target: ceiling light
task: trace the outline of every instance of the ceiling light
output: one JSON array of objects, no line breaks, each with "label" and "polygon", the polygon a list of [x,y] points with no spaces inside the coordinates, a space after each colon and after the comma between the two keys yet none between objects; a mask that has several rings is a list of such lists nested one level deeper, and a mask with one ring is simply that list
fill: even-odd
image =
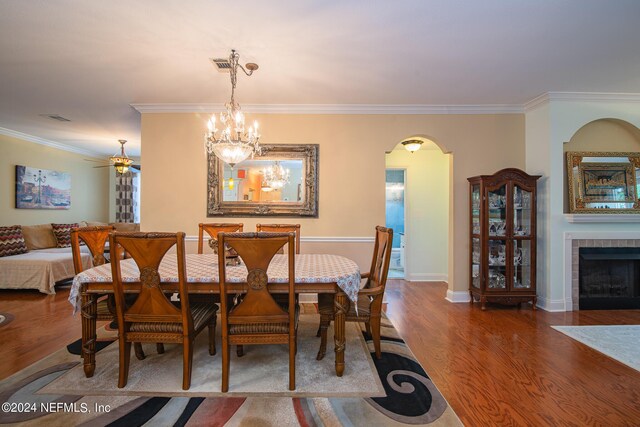
[{"label": "ceiling light", "polygon": [[423,143],[423,141],[419,140],[406,140],[408,141],[403,141],[402,144],[405,148],[407,150],[412,153],[420,149],[420,148]]},{"label": "ceiling light", "polygon": [[250,156],[262,153],[258,142],[260,137],[257,121],[245,131],[245,118],[240,106],[234,99],[238,67],[249,77],[259,66],[254,63],[247,63],[244,67],[239,64],[239,54],[233,49],[229,58],[230,69],[229,67],[232,89],[230,102],[225,104],[226,111],[220,113],[219,118],[223,128],[220,130],[216,128],[216,114],[212,115],[207,125],[208,129],[205,135],[205,148],[208,155],[214,154],[223,161],[233,167]]},{"label": "ceiling light", "polygon": [[108,159],[112,162],[115,169],[119,174],[123,174],[127,172],[130,166],[134,161],[127,156],[124,149],[124,144],[128,141],[124,140],[118,140],[121,145],[121,150],[120,154],[116,153]]}]

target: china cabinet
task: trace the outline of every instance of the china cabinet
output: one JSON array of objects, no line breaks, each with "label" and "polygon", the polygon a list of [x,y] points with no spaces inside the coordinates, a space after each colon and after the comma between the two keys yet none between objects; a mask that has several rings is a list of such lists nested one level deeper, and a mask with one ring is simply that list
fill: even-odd
[{"label": "china cabinet", "polygon": [[499,171],[492,175],[485,175],[468,178],[470,185],[470,294],[472,303],[476,300],[480,300],[482,310],[486,309],[486,302],[517,303],[532,301],[534,310],[536,306],[536,184],[540,176],[529,175],[519,169],[510,168]]}]

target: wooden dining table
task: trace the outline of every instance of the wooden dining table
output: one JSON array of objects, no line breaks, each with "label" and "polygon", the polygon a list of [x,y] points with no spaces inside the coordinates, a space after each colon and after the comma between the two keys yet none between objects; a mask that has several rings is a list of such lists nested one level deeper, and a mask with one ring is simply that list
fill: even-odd
[{"label": "wooden dining table", "polygon": [[[338,255],[322,254],[300,254],[295,257],[295,293],[323,293],[334,294],[335,308],[334,334],[335,348],[335,370],[338,377],[343,375],[345,367],[345,318],[349,305],[349,300],[355,303],[360,285],[360,269],[354,261]],[[96,327],[98,295],[113,293],[112,277],[110,263],[84,270],[74,278],[69,298],[75,313],[80,310],[82,325],[82,354],[86,378],[94,375],[97,334]],[[187,285],[189,294],[219,294],[218,265],[218,256],[213,254],[186,254]],[[286,255],[274,255],[267,272],[270,291],[274,293],[288,293],[288,261]],[[161,263],[159,269],[162,289],[168,292],[178,292],[177,261],[175,256],[166,256]],[[126,293],[138,293],[140,289],[139,271],[133,259],[126,259],[121,262],[122,277]],[[242,292],[246,286],[247,271],[245,265],[227,266],[227,281],[232,292]]]}]

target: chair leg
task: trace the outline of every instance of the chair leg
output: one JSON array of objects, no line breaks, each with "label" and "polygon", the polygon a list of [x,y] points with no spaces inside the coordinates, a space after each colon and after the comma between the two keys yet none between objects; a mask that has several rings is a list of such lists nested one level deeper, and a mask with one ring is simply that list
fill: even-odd
[{"label": "chair leg", "polygon": [[164,354],[165,351],[163,343],[156,343],[156,347],[158,355],[159,354]]},{"label": "chair leg", "polygon": [[316,335],[316,337],[321,337],[321,323],[320,321]]},{"label": "chair leg", "polygon": [[229,378],[230,348],[227,340],[222,340],[222,375],[221,392],[227,392],[229,384]]},{"label": "chair leg", "polygon": [[134,349],[135,355],[138,360],[144,360],[146,357],[141,344],[140,342],[135,342],[134,345]]},{"label": "chair leg", "polygon": [[379,359],[381,358],[381,347],[380,338],[381,332],[380,334],[381,318],[379,317],[373,317],[370,319],[371,325],[372,337],[373,339],[376,358]]},{"label": "chair leg", "polygon": [[209,342],[209,354],[211,355],[215,355],[216,353],[215,336],[216,322],[216,318],[214,315],[212,319],[208,326]]},{"label": "chair leg", "polygon": [[327,331],[331,321],[330,317],[326,317],[322,316],[320,324],[321,337],[321,341],[320,348],[317,355],[316,360],[322,360],[324,357],[326,352],[327,338]]},{"label": "chair leg", "polygon": [[124,339],[120,339],[119,346],[119,375],[118,388],[122,388],[126,386],[128,378],[129,365],[130,361],[131,346],[131,342],[125,342]]},{"label": "chair leg", "polygon": [[367,334],[371,335],[371,327],[370,322],[365,322],[365,326],[366,332]]},{"label": "chair leg", "polygon": [[238,357],[242,357],[244,354],[243,349],[243,345],[237,345],[237,347],[236,352]]},{"label": "chair leg", "polygon": [[193,356],[193,347],[191,337],[184,337],[183,346],[183,384],[182,386],[183,390],[187,390],[190,388],[192,368]]},{"label": "chair leg", "polygon": [[289,341],[289,390],[295,390],[295,365],[296,345],[296,341],[295,337]]}]

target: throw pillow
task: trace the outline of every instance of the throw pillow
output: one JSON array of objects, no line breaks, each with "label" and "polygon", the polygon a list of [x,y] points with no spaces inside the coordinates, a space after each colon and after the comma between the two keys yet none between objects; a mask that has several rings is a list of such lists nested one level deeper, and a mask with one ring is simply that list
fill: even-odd
[{"label": "throw pillow", "polygon": [[52,227],[54,235],[56,239],[58,248],[62,248],[71,247],[71,229],[79,227],[78,223],[62,224],[58,224],[52,223]]},{"label": "throw pillow", "polygon": [[0,227],[0,257],[22,254],[28,252],[22,231],[21,225],[15,225],[11,226]]}]

